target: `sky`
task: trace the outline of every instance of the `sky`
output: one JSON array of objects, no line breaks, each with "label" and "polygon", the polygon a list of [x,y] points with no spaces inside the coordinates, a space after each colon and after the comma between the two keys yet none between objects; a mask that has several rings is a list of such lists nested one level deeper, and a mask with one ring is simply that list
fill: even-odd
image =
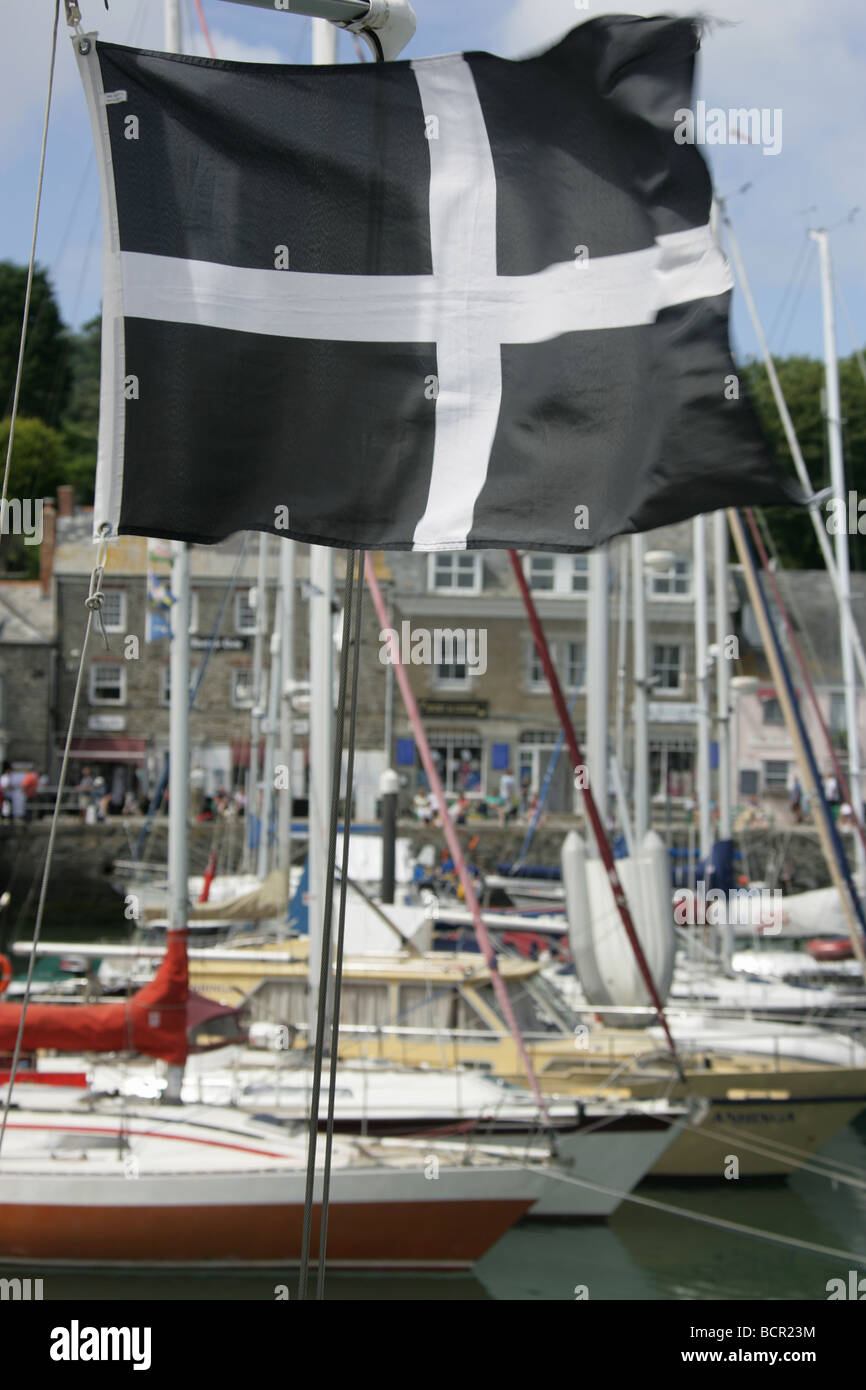
[{"label": "sky", "polygon": [[[753,107],[781,112],[781,150],[772,156],[759,145],[736,142],[705,148],[717,192],[725,196],[772,352],[823,357],[817,249],[808,236],[809,227],[825,227],[832,232],[839,354],[866,343],[866,184],[864,74],[866,70],[866,6],[859,0],[710,0],[711,25],[699,55],[695,98],[722,109]],[[50,272],[65,322],[76,328],[99,311],[101,291],[101,230],[97,175],[88,119],[62,9],[36,260]],[[30,249],[54,6],[53,0],[7,0],[5,39],[0,56],[0,258],[26,263]],[[482,49],[514,59],[544,48],[578,24],[604,13],[696,13],[697,4],[674,0],[662,5],[636,0],[607,6],[602,0],[412,0],[419,28],[404,57]],[[311,48],[310,20],[220,0],[201,0],[219,58],[267,62],[308,62]],[[108,0],[80,0],[84,26],[112,41],[152,48],[163,47],[161,0]],[[759,349],[739,292],[734,300],[733,341],[739,356],[754,356]],[[206,52],[191,0],[182,0],[185,49]],[[350,35],[339,34],[340,61],[359,61]]]}]

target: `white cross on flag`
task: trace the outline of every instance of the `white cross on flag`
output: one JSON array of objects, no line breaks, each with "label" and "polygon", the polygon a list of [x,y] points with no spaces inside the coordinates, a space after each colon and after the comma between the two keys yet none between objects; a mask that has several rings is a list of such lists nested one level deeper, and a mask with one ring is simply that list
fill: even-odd
[{"label": "white cross on flag", "polygon": [[97,42],[79,60],[102,166],[106,241],[100,434],[95,523],[112,531],[212,543],[240,529],[258,529],[330,546],[427,550],[497,547],[574,550],[727,505],[788,503],[798,496],[770,460],[728,348],[729,270],[708,226],[712,188],[699,151],[674,141],[675,112],[689,106],[698,28],[688,20],[603,17],[577,28],[551,51],[518,63],[479,53],[399,63],[322,68],[224,62],[156,54]]}]

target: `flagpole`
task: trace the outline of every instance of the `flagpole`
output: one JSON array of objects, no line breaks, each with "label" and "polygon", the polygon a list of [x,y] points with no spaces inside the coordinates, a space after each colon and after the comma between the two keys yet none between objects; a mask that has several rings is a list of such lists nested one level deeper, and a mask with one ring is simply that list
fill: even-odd
[{"label": "flagpole", "polygon": [[629,560],[629,539],[622,536],[617,546],[618,564],[618,583],[617,674],[615,717],[615,760],[620,776],[624,776],[625,762],[625,713],[627,670]]},{"label": "flagpole", "polygon": [[[309,816],[309,884],[308,907],[309,937],[308,977],[308,1038],[315,1038],[319,1006],[319,974],[326,893],[334,887],[326,882],[327,860],[327,832],[332,771],[333,743],[333,694],[334,672],[332,620],[334,586],[334,557],[331,548],[310,545],[309,557],[310,596],[309,600],[310,674],[309,754],[310,758]],[[315,18],[312,22],[312,59],[315,66],[337,63],[337,30],[326,20]]]},{"label": "flagpole", "polygon": [[[170,636],[169,746],[169,806],[167,891],[167,929],[169,933],[186,931],[188,907],[190,773],[189,734],[190,654],[189,635],[191,610],[190,593],[190,549],[188,543],[174,541],[172,545]],[[180,19],[179,0],[164,0],[164,37],[167,51],[180,52]],[[170,1065],[167,1069],[167,1084],[162,1100],[176,1103],[181,1097],[183,1066]]]},{"label": "flagpole", "polygon": [[244,861],[247,871],[253,871],[253,817],[258,811],[258,796],[259,747],[262,718],[264,647],[267,613],[266,593],[267,583],[267,563],[268,535],[261,533],[258,539],[258,555],[254,610],[255,618],[252,693],[252,705],[250,715],[250,754],[246,780],[246,829]]},{"label": "flagpole", "polygon": [[587,735],[588,775],[592,783],[594,800],[603,825],[608,826],[608,769],[607,750],[609,687],[608,614],[609,552],[606,544],[590,552],[587,651],[588,690],[587,709]]},{"label": "flagpole", "polygon": [[694,621],[697,722],[697,791],[700,862],[704,873],[711,851],[710,781],[709,753],[710,735],[710,707],[708,673],[708,644],[707,640],[708,608],[706,527],[704,515],[693,518]]},{"label": "flagpole", "polygon": [[[728,528],[725,513],[718,510],[712,517],[714,560],[714,603],[716,655],[716,679],[717,797],[718,803],[717,840],[724,845],[732,840],[732,789],[730,683],[730,660],[726,647],[729,634],[728,589]],[[721,938],[721,953],[724,969],[730,973],[733,945],[733,928],[726,913]],[[715,887],[728,888],[729,884],[713,882]]]},{"label": "flagpole", "polygon": [[647,623],[646,612],[646,537],[643,533],[633,535],[630,541],[632,572],[634,701],[633,706],[634,738],[634,819],[636,844],[641,845],[650,825],[649,798],[648,697]]},{"label": "flagpole", "polygon": [[291,684],[295,679],[295,652],[294,647],[296,544],[293,540],[283,538],[280,545],[279,562],[281,604],[280,645],[281,667],[280,738],[280,761],[286,768],[286,787],[279,799],[277,859],[277,866],[286,872],[287,890],[290,890],[292,847],[294,713],[291,698]]},{"label": "flagpole", "polygon": [[[841,664],[845,700],[849,790],[854,802],[853,811],[858,821],[862,819],[863,807],[860,763],[856,676],[847,615],[851,608],[850,563],[848,537],[848,512],[842,434],[841,404],[836,339],[833,275],[828,235],[824,229],[810,231],[809,235],[818,244],[821,275],[825,360],[826,420],[833,500],[841,506],[844,522],[835,527],[835,554],[840,593],[840,630]],[[862,893],[866,887],[866,856],[859,838],[855,836],[855,851],[858,874],[858,891]]]},{"label": "flagpole", "polygon": [[278,723],[281,673],[281,632],[283,597],[278,590],[275,601],[273,623],[269,646],[270,658],[268,698],[266,715],[262,725],[265,736],[265,750],[262,783],[262,793],[257,864],[257,875],[260,880],[264,880],[270,869],[270,830],[276,792],[275,785],[275,764],[276,738],[280,727]]}]

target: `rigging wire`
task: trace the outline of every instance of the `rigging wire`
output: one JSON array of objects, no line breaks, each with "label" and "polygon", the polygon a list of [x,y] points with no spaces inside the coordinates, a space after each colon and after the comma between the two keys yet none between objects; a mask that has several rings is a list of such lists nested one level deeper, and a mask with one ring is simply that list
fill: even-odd
[{"label": "rigging wire", "polygon": [[[0,494],[0,519],[5,520],[7,492],[26,345],[28,320],[34,275],[37,238],[44,176],[45,161],[54,79],[60,4],[60,0],[55,0],[49,72],[38,174],[36,199],[20,339],[4,472]],[[0,526],[0,544],[5,527]]]},{"label": "rigging wire", "polygon": [[[866,1265],[866,1254],[842,1250],[755,1227],[727,1219],[706,1214],[632,1193],[628,1193],[554,1170],[545,1170],[552,1179],[592,1190],[621,1200],[738,1234],[801,1250],[807,1253],[850,1260],[861,1265]],[[538,1172],[537,1165],[521,1164],[528,1171]]]},{"label": "rigging wire", "polygon": [[804,238],[796,257],[789,281],[767,336],[768,342],[772,342],[781,321],[793,288],[795,280],[802,271],[802,262],[808,255],[811,249],[811,245],[808,238]]},{"label": "rigging wire", "polygon": [[[309,1270],[320,1095],[324,1053],[325,1029],[331,971],[333,904],[333,886],[336,868],[336,843],[339,819],[339,802],[342,767],[350,646],[350,627],[353,608],[355,550],[347,552],[343,605],[343,632],[340,665],[338,698],[335,725],[331,795],[327,847],[327,863],[324,884],[323,921],[317,1003],[314,1057],[308,1137],[308,1150],[298,1293],[299,1300],[306,1300]],[[344,846],[350,835],[351,813],[349,809],[344,829]],[[320,1238],[320,1269],[323,1265],[323,1246]],[[322,1221],[326,1213],[323,1205]],[[336,1061],[332,1057],[332,1070]]]},{"label": "rigging wire", "polygon": [[[862,799],[859,788],[855,786],[856,800],[852,796],[852,791],[845,776],[829,730],[818,701],[816,692],[774,573],[770,567],[767,554],[750,508],[746,508],[744,513],[751,532],[779,614],[808,692],[819,727],[824,737],[839,785],[850,808],[856,832],[866,852],[866,834],[862,822]],[[866,927],[862,910],[857,912],[862,926]],[[856,892],[851,895],[858,903]]]},{"label": "rigging wire", "polygon": [[202,32],[209,56],[213,59],[217,57],[212,41],[208,25],[205,16],[201,0],[192,0],[197,19]]},{"label": "rigging wire", "polygon": [[[324,1299],[331,1165],[333,1142],[342,983],[346,907],[349,870],[350,831],[352,808],[360,659],[361,625],[364,585],[364,553],[351,551],[349,561],[350,574],[354,569],[357,555],[357,600],[355,604],[352,640],[352,658],[350,714],[345,791],[344,834],[343,838],[333,1000],[325,1153],[321,1205],[321,1217],[316,1300]],[[350,623],[346,614],[344,632]]]},{"label": "rigging wire", "polygon": [[[803,261],[798,285],[792,302],[787,324],[778,345],[774,351],[774,355],[781,356],[783,352],[794,321],[812,264],[807,254]],[[807,243],[807,252],[809,248]]]},{"label": "rigging wire", "polygon": [[768,1138],[762,1141],[745,1139],[738,1131],[722,1126],[715,1126],[710,1130],[701,1125],[686,1121],[686,1127],[699,1137],[715,1141],[728,1147],[736,1141],[739,1147],[763,1157],[773,1159],[783,1163],[794,1163],[798,1171],[807,1172],[826,1179],[834,1186],[842,1185],[866,1191],[866,1181],[862,1176],[862,1168],[821,1157],[816,1160],[812,1152]]},{"label": "rigging wire", "polygon": [[100,540],[96,563],[92,572],[88,596],[85,600],[88,613],[68,723],[67,732],[44,864],[20,1018],[10,1070],[0,1130],[0,1154],[2,1149],[14,1085],[21,1054],[27,1008],[29,1002],[47,895],[47,891],[63,794],[70,757],[71,743],[78,711],[89,642],[95,620],[104,634],[102,619],[102,606],[104,602],[102,587],[106,556],[107,535],[104,531]]},{"label": "rigging wire", "polygon": [[858,344],[857,339],[850,314],[849,314],[846,302],[839,296],[837,296],[841,305],[848,329],[853,351],[865,384],[866,382],[866,359],[862,350]]}]

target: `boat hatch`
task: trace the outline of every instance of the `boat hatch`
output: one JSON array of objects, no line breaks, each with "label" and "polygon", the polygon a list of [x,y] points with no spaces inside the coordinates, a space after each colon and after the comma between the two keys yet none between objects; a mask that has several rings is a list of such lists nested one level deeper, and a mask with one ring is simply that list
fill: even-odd
[{"label": "boat hatch", "polygon": [[91,1150],[111,1150],[118,1152],[127,1148],[126,1140],[118,1134],[92,1134],[83,1132],[62,1134],[58,1137],[48,1136],[48,1143],[53,1157],[65,1157]]}]

